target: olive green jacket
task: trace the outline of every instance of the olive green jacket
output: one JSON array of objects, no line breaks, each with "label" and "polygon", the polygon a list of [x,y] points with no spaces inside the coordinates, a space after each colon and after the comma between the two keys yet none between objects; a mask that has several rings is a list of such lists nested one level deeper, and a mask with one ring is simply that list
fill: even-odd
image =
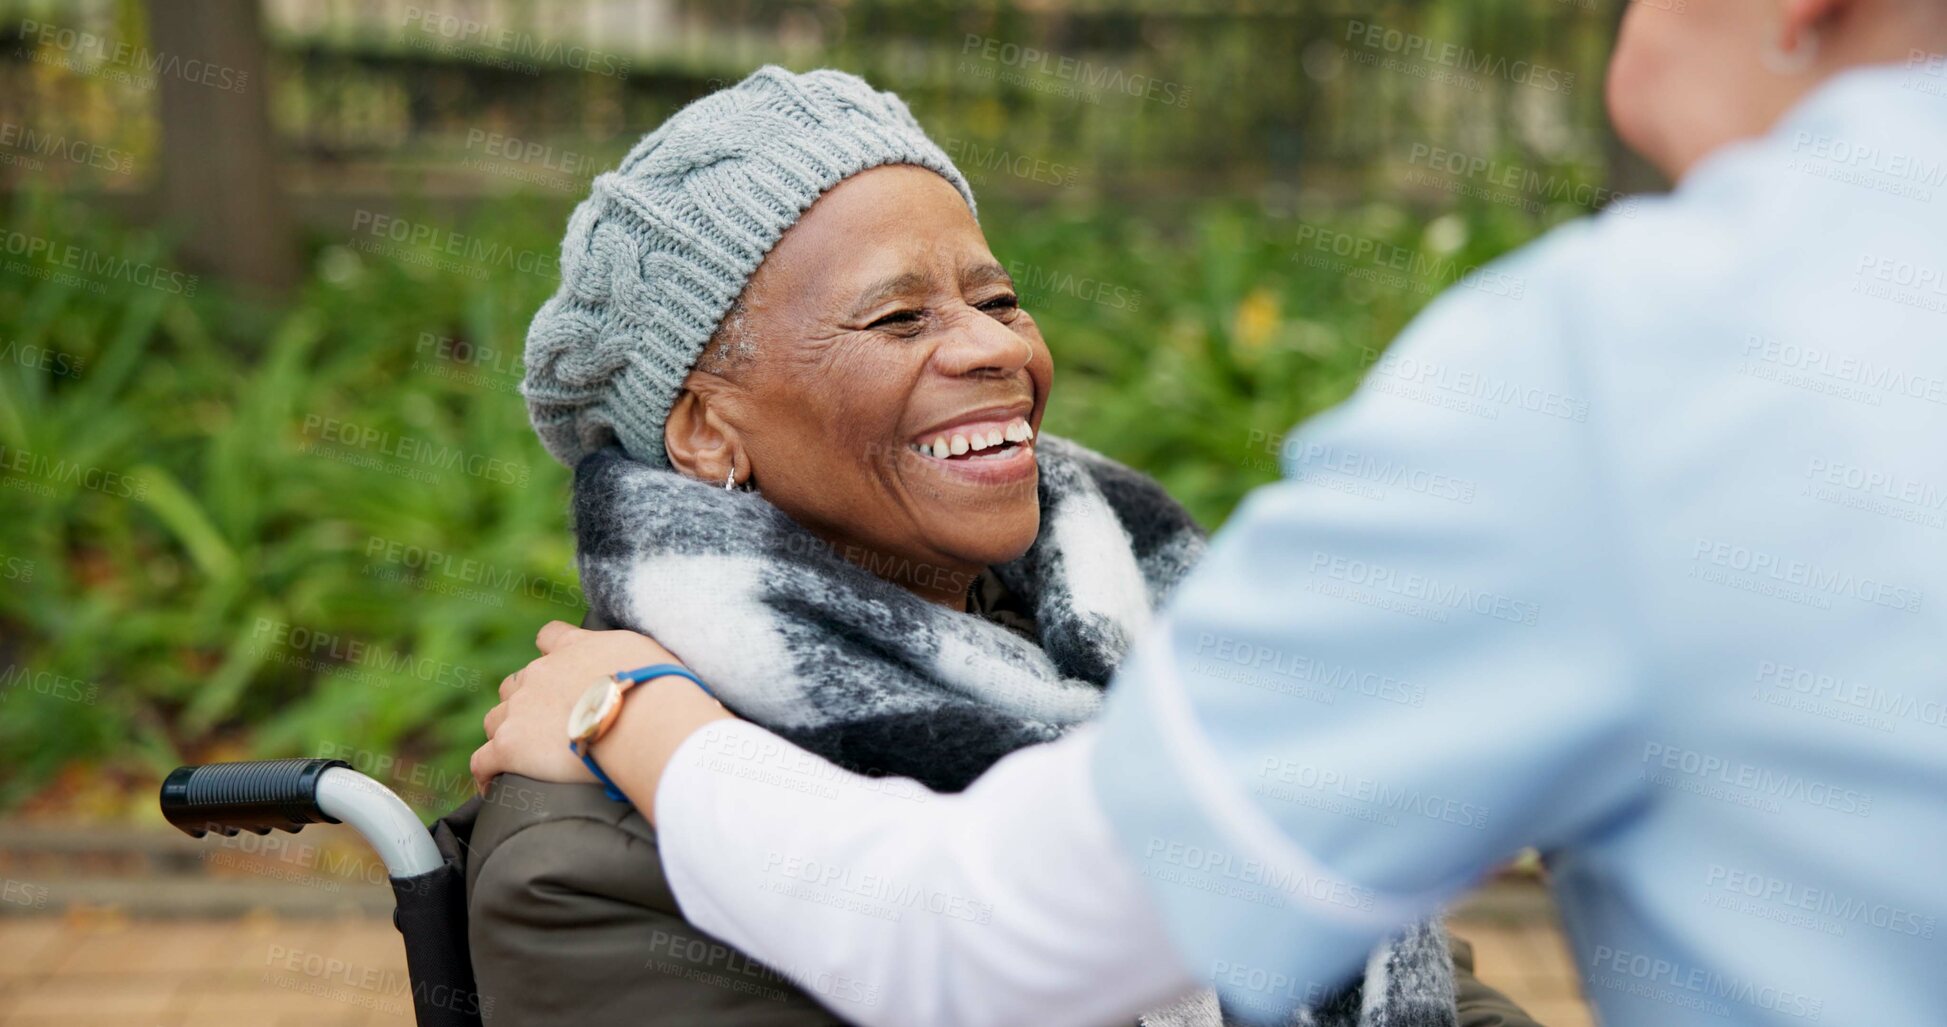
[{"label": "olive green jacket", "polygon": [[[654,829],[628,804],[611,801],[594,785],[559,785],[503,774],[480,805],[466,860],[469,940],[478,989],[493,1025],[570,1024],[580,1027],[687,1027],[691,1025],[770,1027],[844,1023],[780,975],[685,922],[661,869]],[[1466,943],[1452,938],[1461,1027],[1531,1027],[1535,1023],[1519,1007],[1474,977],[1472,951]],[[870,1000],[868,995],[828,995],[842,1001]]]}]

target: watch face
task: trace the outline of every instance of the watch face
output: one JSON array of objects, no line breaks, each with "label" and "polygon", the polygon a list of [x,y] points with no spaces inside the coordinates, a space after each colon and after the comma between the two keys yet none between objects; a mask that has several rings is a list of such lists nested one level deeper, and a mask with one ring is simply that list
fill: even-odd
[{"label": "watch face", "polygon": [[612,679],[604,678],[592,685],[571,709],[568,721],[568,735],[571,741],[585,740],[598,728],[608,713],[620,699],[619,689]]}]

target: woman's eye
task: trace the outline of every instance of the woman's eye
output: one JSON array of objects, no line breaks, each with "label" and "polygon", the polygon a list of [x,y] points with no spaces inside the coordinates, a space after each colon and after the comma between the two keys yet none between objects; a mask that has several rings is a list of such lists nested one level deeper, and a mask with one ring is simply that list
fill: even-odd
[{"label": "woman's eye", "polygon": [[881,328],[915,324],[921,320],[921,313],[917,310],[900,310],[888,314],[870,323],[867,328]]},{"label": "woman's eye", "polygon": [[1012,294],[1003,294],[980,304],[979,309],[992,314],[1004,314],[1018,309],[1019,303],[1018,298]]}]

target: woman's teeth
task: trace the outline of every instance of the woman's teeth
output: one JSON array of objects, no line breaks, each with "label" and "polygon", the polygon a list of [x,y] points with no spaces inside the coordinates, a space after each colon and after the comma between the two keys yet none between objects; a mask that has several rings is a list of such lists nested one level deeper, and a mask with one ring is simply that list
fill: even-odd
[{"label": "woman's teeth", "polygon": [[910,448],[919,453],[941,459],[977,454],[969,459],[991,459],[1002,455],[1014,445],[1027,442],[1035,436],[1033,430],[1024,419],[1017,418],[1000,427],[940,434],[929,443],[911,443]]}]

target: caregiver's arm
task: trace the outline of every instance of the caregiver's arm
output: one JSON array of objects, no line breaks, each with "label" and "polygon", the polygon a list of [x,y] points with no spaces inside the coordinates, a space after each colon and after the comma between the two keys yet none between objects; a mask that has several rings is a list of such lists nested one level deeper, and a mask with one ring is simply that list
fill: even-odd
[{"label": "caregiver's arm", "polygon": [[[1630,498],[1613,493],[1604,475],[1617,459],[1598,430],[1607,412],[1550,296],[1574,296],[1573,270],[1549,270],[1568,239],[1552,242],[1441,299],[1376,365],[1356,398],[1281,447],[1288,480],[1258,491],[1229,522],[1158,628],[1118,675],[1105,715],[1086,737],[1016,754],[960,798],[871,793],[813,757],[781,750],[789,768],[713,759],[709,734],[687,741],[656,795],[664,855],[680,903],[696,923],[815,987],[821,975],[852,974],[876,989],[877,1008],[842,1007],[864,1022],[995,1023],[1022,1020],[1014,995],[1026,995],[1036,1023],[1086,1023],[1136,1011],[1155,997],[1122,972],[1125,960],[1172,988],[1196,979],[1254,1008],[1297,1001],[1344,976],[1386,931],[1434,909],[1523,844],[1566,845],[1633,804],[1642,786],[1629,749],[1641,655],[1618,638],[1636,619],[1625,541],[1613,527]],[[720,737],[776,744],[746,725]],[[986,923],[955,917],[953,910],[992,910]],[[1182,966],[1159,967],[1166,937]]]},{"label": "caregiver's arm", "polygon": [[[912,783],[853,775],[727,714],[717,702],[679,676],[650,679],[630,692],[613,726],[592,748],[605,773],[658,828],[658,849],[684,854],[679,868],[664,855],[664,869],[689,921],[728,941],[751,939],[764,960],[852,1021],[865,1024],[1093,1022],[1133,1001],[1150,1006],[1188,983],[1158,924],[1145,919],[1140,886],[1121,868],[1090,796],[1085,752],[1067,744],[1033,749],[1002,761],[964,794],[937,797]],[[652,640],[629,631],[592,631],[553,621],[536,636],[542,656],[501,683],[501,701],[484,718],[488,740],[473,755],[470,768],[483,789],[503,772],[559,783],[594,781],[566,744],[567,711],[592,681],[615,671],[678,661]],[[982,823],[995,833],[974,840],[963,832]],[[787,941],[779,927],[810,932]],[[734,897],[711,906],[709,895]]]},{"label": "caregiver's arm", "polygon": [[1032,747],[1007,756],[962,794],[936,795],[907,780],[872,779],[848,773],[746,721],[728,721],[706,727],[684,742],[662,776],[657,796],[658,848],[685,919],[785,973],[851,1022],[871,1025],[1100,1023],[1160,1005],[1194,983],[1154,917],[1140,883],[1118,853],[1088,784],[1089,728],[1057,744]]}]

